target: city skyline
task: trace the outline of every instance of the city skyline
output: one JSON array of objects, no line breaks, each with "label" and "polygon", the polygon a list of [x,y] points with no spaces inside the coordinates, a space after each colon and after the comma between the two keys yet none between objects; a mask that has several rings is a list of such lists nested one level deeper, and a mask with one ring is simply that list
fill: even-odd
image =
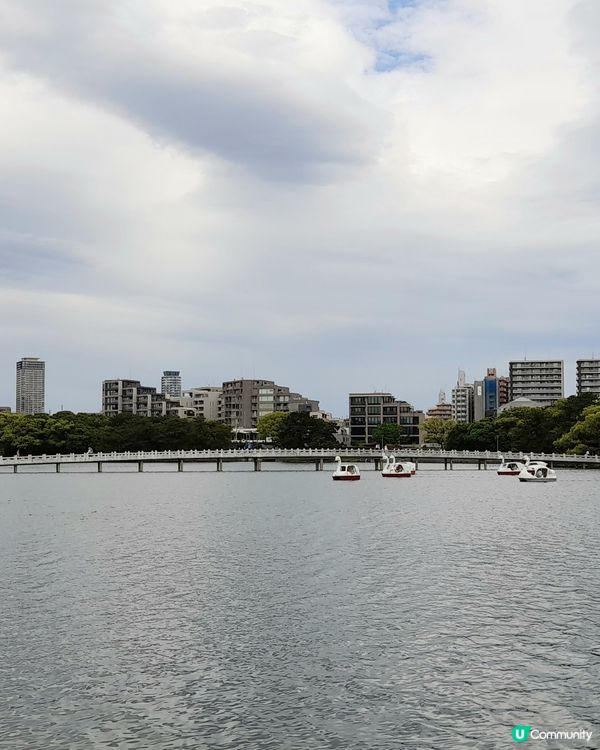
[{"label": "city skyline", "polygon": [[[321,392],[332,392],[331,383],[321,382],[321,390],[313,396],[321,402],[321,410],[331,413],[336,417],[346,417],[348,392],[393,393],[411,403],[417,410],[425,412],[436,404],[440,389],[446,393],[446,403],[452,403],[452,392],[461,371],[465,372],[466,383],[472,383],[485,377],[488,367],[486,365],[479,373],[457,368],[454,375],[454,380],[450,379],[422,401],[412,398],[412,394],[406,393],[399,387],[378,386],[370,388],[356,388],[346,391],[335,391],[331,399],[321,397]],[[101,397],[99,387],[103,381],[112,378],[103,378],[86,385],[84,392],[93,394],[90,405],[80,408],[69,404],[69,387],[54,394],[48,384],[55,381],[47,374],[52,372],[52,362],[49,371],[45,371],[45,399],[47,412],[55,412],[64,409],[69,411],[94,412],[101,412]],[[572,361],[564,359],[564,398],[577,393],[576,375],[577,360],[596,360],[600,361],[599,357],[579,357]],[[157,392],[161,393],[161,380],[164,375],[164,369],[153,367],[146,367],[149,376],[141,376],[136,371],[131,374],[114,376],[114,380],[119,378],[139,380],[149,386],[155,387]],[[184,370],[180,370],[183,391],[204,386],[219,387],[229,380],[241,379],[247,376],[228,377],[212,382],[204,381],[201,376],[189,378]],[[14,410],[14,396],[10,399],[6,393],[8,387],[0,389],[0,406],[7,406]],[[509,372],[509,362],[495,367],[500,378]],[[295,382],[292,374],[292,384],[304,393],[310,392],[303,385]],[[0,368],[0,385],[7,379],[6,368]],[[11,365],[12,380],[10,386],[14,395],[15,381],[13,361]],[[525,361],[546,360],[548,357],[528,357]],[[340,409],[330,408],[331,404],[341,404]],[[41,357],[45,365],[49,363],[45,357]],[[510,361],[524,361],[520,359],[514,359]]]},{"label": "city skyline", "polygon": [[[278,382],[297,382],[304,392],[317,394],[328,411],[342,412],[348,391],[381,389],[428,409],[441,385],[450,391],[460,366],[471,380],[522,356],[560,358],[570,363],[599,349],[596,322],[600,316],[600,196],[596,188],[600,147],[600,94],[596,37],[600,7],[571,0],[529,2],[304,0],[293,3],[236,1],[226,8],[214,0],[196,5],[180,1],[79,3],[4,0],[0,33],[0,94],[9,116],[0,125],[3,180],[0,189],[0,303],[5,323],[0,329],[0,347],[10,362],[34,351],[48,361],[48,408],[55,410],[69,399],[75,410],[97,408],[97,380],[131,374],[146,382],[165,363],[208,383],[235,377],[272,377]],[[1,403],[13,392],[5,374],[0,380]],[[572,367],[567,373],[567,392],[575,390]]]}]

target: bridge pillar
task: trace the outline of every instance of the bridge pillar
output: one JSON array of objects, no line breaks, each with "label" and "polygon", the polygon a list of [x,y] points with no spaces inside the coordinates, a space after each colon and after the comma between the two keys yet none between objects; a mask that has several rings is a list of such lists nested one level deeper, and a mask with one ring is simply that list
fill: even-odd
[{"label": "bridge pillar", "polygon": [[223,459],[221,458],[217,458],[216,463],[216,468],[217,472],[222,472],[223,470]]},{"label": "bridge pillar", "polygon": [[98,473],[102,473],[103,471],[103,466],[102,462],[98,461],[97,464],[97,469]]},{"label": "bridge pillar", "polygon": [[481,461],[482,460],[478,459],[478,470],[481,470]]},{"label": "bridge pillar", "polygon": [[178,472],[183,472],[183,463],[184,463],[182,459],[179,459],[178,462]]},{"label": "bridge pillar", "polygon": [[143,472],[143,461],[138,461],[138,472]]},{"label": "bridge pillar", "polygon": [[374,461],[374,467],[375,471],[380,471],[381,469],[381,459],[379,458],[375,458]]},{"label": "bridge pillar", "polygon": [[13,473],[18,473],[18,465],[15,463],[13,466]]},{"label": "bridge pillar", "polygon": [[449,465],[451,472],[453,469],[453,461],[454,460],[450,459]]},{"label": "bridge pillar", "polygon": [[322,458],[315,460],[315,470],[318,471],[323,471],[324,466],[324,462],[323,458]]},{"label": "bridge pillar", "polygon": [[56,473],[60,473],[60,468],[61,464],[57,462],[55,465]]},{"label": "bridge pillar", "polygon": [[448,459],[446,458],[444,458],[444,470],[448,470]]},{"label": "bridge pillar", "polygon": [[484,459],[484,470],[487,471],[488,467],[488,463],[487,459]]},{"label": "bridge pillar", "polygon": [[254,470],[257,471],[261,471],[262,469],[262,459],[260,458],[254,458]]}]

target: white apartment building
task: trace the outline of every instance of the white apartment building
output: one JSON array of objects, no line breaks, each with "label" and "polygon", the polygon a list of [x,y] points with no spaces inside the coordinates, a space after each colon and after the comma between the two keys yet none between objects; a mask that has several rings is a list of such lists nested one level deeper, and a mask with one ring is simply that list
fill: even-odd
[{"label": "white apartment building", "polygon": [[466,383],[465,371],[459,370],[457,383],[456,387],[452,389],[452,419],[458,423],[469,423],[473,421],[474,413],[474,384]]},{"label": "white apartment building", "polygon": [[182,396],[182,383],[180,371],[163,371],[163,374],[161,378],[161,393],[178,398]]},{"label": "white apartment building", "polygon": [[600,397],[600,359],[577,360],[576,376],[577,382],[577,395],[582,395],[590,393]]},{"label": "white apartment building", "polygon": [[562,360],[524,360],[520,361],[510,361],[509,370],[511,401],[521,398],[526,398],[536,402],[549,405],[564,397],[564,364]]},{"label": "white apartment building", "polygon": [[[192,412],[191,416],[198,416],[210,421],[220,421],[222,414],[222,401],[223,389],[219,387],[204,386],[189,389],[184,391],[182,396],[179,400],[183,409]],[[187,412],[184,416],[190,416]]]},{"label": "white apartment building", "polygon": [[141,381],[116,379],[103,381],[102,390],[102,413],[109,416],[124,413],[128,413],[143,416],[165,416],[167,412],[167,400],[164,394],[158,393],[154,387],[141,386]]},{"label": "white apartment building", "polygon": [[45,362],[38,358],[32,357],[24,357],[16,363],[16,412],[26,414],[44,413],[45,409]]}]

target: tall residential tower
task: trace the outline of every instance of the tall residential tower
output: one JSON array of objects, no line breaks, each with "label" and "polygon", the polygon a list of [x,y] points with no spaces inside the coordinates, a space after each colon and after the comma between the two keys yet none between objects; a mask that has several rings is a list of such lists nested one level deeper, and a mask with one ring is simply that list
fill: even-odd
[{"label": "tall residential tower", "polygon": [[16,412],[26,414],[44,413],[45,408],[45,362],[38,358],[30,357],[25,357],[16,363]]},{"label": "tall residential tower", "polygon": [[169,395],[178,398],[182,396],[182,383],[180,371],[163,371],[163,374],[161,378],[161,393]]}]

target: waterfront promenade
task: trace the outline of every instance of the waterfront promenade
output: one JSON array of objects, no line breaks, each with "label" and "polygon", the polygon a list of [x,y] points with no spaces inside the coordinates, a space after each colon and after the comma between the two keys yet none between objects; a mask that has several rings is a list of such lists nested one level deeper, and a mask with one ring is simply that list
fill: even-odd
[{"label": "waterfront promenade", "polygon": [[[174,464],[177,471],[183,472],[186,465],[201,464],[212,464],[216,471],[224,471],[228,465],[244,462],[252,462],[256,471],[260,471],[265,463],[284,463],[291,471],[299,464],[313,464],[317,471],[323,470],[325,464],[333,462],[338,454],[344,461],[372,464],[373,471],[381,468],[382,450],[357,448],[319,449],[294,449],[262,448],[252,449],[128,452],[14,456],[0,458],[0,473],[19,473],[35,467],[50,466],[57,472],[75,465],[88,465],[91,471],[102,472],[105,465],[110,464],[133,465],[142,473],[146,464]],[[502,457],[506,460],[523,460],[527,454],[522,453],[479,451],[451,451],[416,449],[395,452],[397,460],[411,460],[417,464],[443,464],[445,470],[451,470],[456,466],[470,466],[481,470],[494,469],[501,461]],[[545,460],[551,467],[566,468],[600,468],[600,455],[573,456],[562,454],[531,454],[532,460]]]}]

